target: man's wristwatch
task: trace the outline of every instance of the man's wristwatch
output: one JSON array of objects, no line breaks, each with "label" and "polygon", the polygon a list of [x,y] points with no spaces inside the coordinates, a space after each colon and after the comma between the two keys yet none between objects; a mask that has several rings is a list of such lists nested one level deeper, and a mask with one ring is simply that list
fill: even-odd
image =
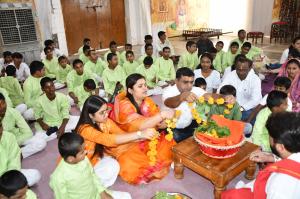
[{"label": "man's wristwatch", "polygon": [[143,138],[142,137],[142,132],[141,131],[137,131],[137,133],[136,133],[139,139]]}]

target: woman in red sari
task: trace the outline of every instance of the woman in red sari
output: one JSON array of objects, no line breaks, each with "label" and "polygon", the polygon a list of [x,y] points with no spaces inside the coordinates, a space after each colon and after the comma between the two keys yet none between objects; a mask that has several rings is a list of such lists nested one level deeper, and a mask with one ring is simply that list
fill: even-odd
[{"label": "woman in red sari", "polygon": [[[127,91],[121,93],[116,97],[114,105],[114,113],[112,117],[118,124],[120,128],[127,132],[131,132],[151,128],[162,129],[166,128],[164,120],[168,118],[172,118],[174,114],[174,110],[160,111],[159,107],[155,104],[151,98],[147,97],[147,87],[146,82],[143,76],[139,74],[132,74],[126,78],[126,85]],[[158,137],[158,143],[156,148],[157,152],[157,160],[154,166],[149,166],[149,157],[146,155],[149,149],[148,145],[149,141],[142,141],[138,143],[139,147],[133,148],[125,154],[121,155],[117,158],[121,168],[120,171],[120,176],[127,181],[135,184],[139,184],[145,182],[147,183],[153,180],[162,178],[168,174],[169,168],[172,161],[171,147],[176,143],[173,141],[167,141],[163,133]]]}]

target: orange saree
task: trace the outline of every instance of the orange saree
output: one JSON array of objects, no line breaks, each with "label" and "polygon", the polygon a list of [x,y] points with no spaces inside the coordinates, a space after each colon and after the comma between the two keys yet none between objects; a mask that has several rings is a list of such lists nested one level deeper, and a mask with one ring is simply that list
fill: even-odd
[{"label": "orange saree", "polygon": [[[157,150],[157,160],[155,166],[150,166],[149,161],[149,157],[146,155],[149,149],[148,145],[149,141],[136,142],[135,146],[131,145],[126,152],[120,153],[116,157],[121,167],[120,171],[120,175],[122,179],[132,184],[148,183],[154,180],[162,179],[164,177],[168,174],[170,165],[172,161],[172,156],[171,147],[174,146],[175,142],[166,140],[164,134],[161,134],[158,139]],[[147,118],[159,113],[159,107],[153,102],[151,98],[145,98],[145,99],[140,108],[142,114],[138,114],[137,111],[130,101],[126,97],[124,92],[118,95],[115,100],[113,118],[122,129],[128,132],[138,131],[143,123]]]}]

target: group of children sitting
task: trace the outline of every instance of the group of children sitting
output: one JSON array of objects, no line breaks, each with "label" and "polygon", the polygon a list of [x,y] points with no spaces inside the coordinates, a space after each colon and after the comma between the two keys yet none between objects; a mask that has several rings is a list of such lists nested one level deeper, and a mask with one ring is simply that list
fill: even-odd
[{"label": "group of children sitting", "polygon": [[[44,149],[49,141],[59,137],[58,148],[62,158],[51,177],[50,184],[57,198],[131,198],[128,193],[110,191],[100,183],[85,155],[82,136],[75,134],[63,134],[73,130],[78,122],[79,117],[70,115],[70,106],[77,106],[81,108],[86,99],[91,95],[98,95],[110,100],[118,89],[125,87],[125,81],[128,75],[135,73],[139,73],[145,77],[146,83],[150,91],[148,95],[161,94],[163,88],[169,85],[174,85],[175,79],[174,51],[164,32],[158,32],[159,44],[153,45],[151,35],[145,35],[145,45],[141,49],[142,54],[137,60],[130,44],[125,44],[125,51],[119,54],[116,42],[112,41],[109,45],[109,50],[102,60],[98,55],[96,50],[92,48],[90,39],[84,39],[82,47],[78,50],[79,58],[74,60],[71,68],[68,58],[60,53],[52,40],[46,40],[44,51],[41,55],[42,61],[33,61],[29,66],[22,61],[23,57],[20,53],[3,52],[3,58],[0,62],[1,67],[0,90],[0,157],[0,198],[22,197],[26,194],[26,198],[36,198],[34,193],[26,188],[38,182],[41,176],[37,170],[21,169],[21,157],[26,158]],[[299,61],[287,62],[286,67],[297,65],[295,70],[287,69],[287,76],[277,77],[274,83],[274,89],[262,99],[261,94],[260,80],[252,68],[252,61],[256,56],[260,56],[261,50],[245,40],[246,31],[240,30],[238,34],[239,38],[231,42],[228,52],[223,52],[224,42],[218,41],[215,48],[198,56],[196,43],[192,41],[186,42],[186,52],[180,56],[177,68],[187,67],[193,70],[195,74],[194,86],[201,88],[209,93],[219,92],[222,96],[231,95],[237,98],[237,102],[233,108],[230,115],[225,116],[229,119],[246,121],[250,126],[245,133],[251,137],[254,143],[259,145],[266,151],[270,151],[268,133],[265,124],[268,117],[271,113],[292,110],[295,105],[289,98],[291,85],[294,78],[298,78],[300,73],[300,66]],[[235,82],[231,76],[234,70],[240,71],[238,77],[240,82]],[[68,96],[55,90],[67,87]],[[35,134],[28,125],[34,120]],[[252,105],[244,101],[245,97],[253,100]],[[238,61],[246,65],[241,67],[237,67]],[[243,78],[242,73],[249,69]],[[248,88],[239,87],[243,84]],[[253,131],[250,123],[254,125]]]}]

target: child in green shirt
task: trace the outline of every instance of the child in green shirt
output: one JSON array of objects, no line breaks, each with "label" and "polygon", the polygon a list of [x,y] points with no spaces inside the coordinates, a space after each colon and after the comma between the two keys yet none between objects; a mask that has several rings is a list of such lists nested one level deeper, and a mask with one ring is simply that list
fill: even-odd
[{"label": "child in green shirt", "polygon": [[126,60],[124,64],[123,63],[123,68],[127,76],[129,76],[129,75],[134,73],[139,65],[137,61],[134,60],[135,58],[133,51],[127,51],[126,54]]},{"label": "child in green shirt", "polygon": [[90,46],[86,45],[84,46],[83,47],[83,52],[79,57],[79,58],[83,63],[84,64],[88,62],[89,60],[88,55],[90,48]]},{"label": "child in green shirt", "polygon": [[149,89],[151,89],[157,86],[158,76],[158,70],[157,66],[153,64],[153,60],[151,56],[148,56],[144,58],[144,63],[140,65],[139,66],[136,70],[136,73],[138,73],[144,76],[146,81],[146,83]]},{"label": "child in green shirt", "polygon": [[84,140],[79,134],[75,133],[66,133],[59,138],[58,145],[58,149],[60,154],[63,159],[59,163],[55,170],[51,175],[49,184],[53,191],[56,199],[77,199],[81,198],[90,199],[110,199],[114,198],[131,199],[130,194],[125,192],[110,191],[103,186],[99,180],[91,164],[86,156]]},{"label": "child in green shirt", "polygon": [[195,70],[199,64],[199,61],[197,53],[197,47],[195,42],[193,41],[188,41],[186,44],[186,49],[187,51],[183,54],[180,57],[178,65],[178,68],[185,67],[187,67],[191,69],[191,70]]},{"label": "child in green shirt", "polygon": [[93,79],[88,79],[84,82],[83,86],[79,86],[75,88],[74,92],[76,96],[77,96],[79,101],[78,104],[80,108],[81,109],[83,105],[87,98],[91,95],[98,95],[99,90],[97,88],[96,90],[96,85]]},{"label": "child in green shirt", "polygon": [[88,38],[84,38],[83,41],[83,46],[81,46],[78,50],[78,56],[80,56],[83,52],[83,48],[85,45],[90,46],[91,46],[91,40]]},{"label": "child in green shirt", "polygon": [[44,50],[44,52],[46,56],[44,60],[42,61],[44,64],[45,70],[45,74],[48,78],[49,77],[53,79],[56,79],[56,77],[58,66],[58,62],[57,58],[53,56],[53,50],[49,47],[45,47]]},{"label": "child in green shirt", "polygon": [[126,61],[127,59],[126,54],[128,51],[132,51],[132,44],[130,44],[126,43],[125,45],[125,49],[120,55],[120,65],[123,66],[123,65]]},{"label": "child in green shirt", "polygon": [[222,59],[222,71],[223,71],[228,67],[233,65],[234,61],[235,58],[238,53],[239,45],[237,42],[232,42],[230,45],[230,49],[229,51],[224,53]]},{"label": "child in green shirt", "polygon": [[213,65],[216,70],[222,74],[224,73],[224,69],[222,67],[222,61],[223,55],[225,52],[223,50],[224,45],[223,41],[218,41],[216,44],[215,48],[217,49],[217,52],[215,57],[213,61]]},{"label": "child in green shirt", "polygon": [[102,82],[102,75],[103,71],[106,67],[106,63],[102,61],[102,59],[98,57],[98,56],[95,49],[90,49],[88,54],[89,60],[84,66],[85,70],[86,70],[93,75],[95,80],[98,82]]},{"label": "child in green shirt", "polygon": [[109,48],[110,50],[104,54],[104,62],[105,60],[108,64],[107,58],[109,53],[113,53],[117,55],[118,62],[119,64],[121,63],[121,59],[120,54],[118,51],[117,47],[117,43],[115,41],[111,41],[109,45]]},{"label": "child in green shirt", "polygon": [[143,62],[145,58],[145,57],[149,56],[152,57],[153,61],[154,64],[156,62],[156,58],[153,51],[153,46],[150,42],[150,44],[146,44],[144,48],[145,53],[140,56],[138,60],[139,64],[143,64]]},{"label": "child in green shirt", "polygon": [[72,69],[72,67],[67,63],[69,63],[68,58],[64,56],[60,56],[58,59],[58,63],[59,63],[57,72],[56,77],[58,82],[64,84],[66,86],[67,86],[67,82],[66,79],[68,74]]},{"label": "child in green shirt", "polygon": [[158,58],[155,63],[159,69],[159,73],[158,76],[159,80],[167,82],[169,84],[173,85],[175,81],[175,70],[174,65],[172,59],[170,59],[170,55],[171,51],[169,47],[164,47],[162,53],[162,57]]},{"label": "child in green shirt", "polygon": [[5,172],[0,178],[0,198],[3,199],[22,199],[20,198],[29,199],[37,199],[37,197],[34,192],[33,192],[29,189],[28,188],[28,183],[26,177],[20,171],[16,170],[12,170]]}]

